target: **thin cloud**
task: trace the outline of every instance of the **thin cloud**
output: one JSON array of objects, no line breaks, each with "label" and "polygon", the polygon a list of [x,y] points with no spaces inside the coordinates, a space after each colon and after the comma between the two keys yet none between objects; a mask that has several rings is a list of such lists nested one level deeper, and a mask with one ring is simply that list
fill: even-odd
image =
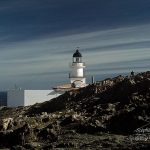
[{"label": "thin cloud", "polygon": [[[6,15],[0,15],[2,22],[0,29],[0,54],[1,82],[1,87],[7,87],[14,83],[13,82],[26,86],[34,88],[38,86],[43,87],[47,87],[58,82],[69,82],[68,75],[69,71],[69,67],[68,63],[72,61],[72,55],[74,52],[75,48],[79,46],[84,58],[83,58],[87,65],[87,74],[98,74],[100,75],[107,74],[126,73],[132,69],[139,71],[149,70],[150,66],[150,52],[149,48],[150,36],[150,24],[142,21],[143,25],[135,21],[133,21],[135,25],[131,25],[129,20],[134,18],[133,10],[129,10],[130,15],[124,13],[125,9],[123,6],[130,5],[129,1],[122,5],[122,2],[118,1],[121,6],[118,12],[122,12],[120,16],[117,12],[113,13],[112,20],[109,12],[105,15],[106,9],[98,9],[98,7],[108,6],[108,2],[101,1],[102,6],[97,5],[95,11],[93,12],[95,4],[100,4],[100,2],[94,0],[95,3],[90,4],[90,0],[84,1],[75,1],[73,2],[68,0],[63,3],[64,1],[58,4],[59,0],[55,1],[38,1],[33,0],[29,1],[16,0],[10,3],[5,2],[5,5],[0,6],[0,10],[5,11]],[[126,17],[130,16],[132,14],[129,18],[125,18],[125,24],[121,17],[122,13]],[[113,6],[115,6],[114,2],[110,2],[107,10]],[[90,8],[91,15],[88,15],[87,7]],[[139,11],[140,4],[134,9]],[[74,10],[75,6],[79,6],[78,11]],[[141,5],[142,9],[146,7],[146,5]],[[87,5],[83,6],[86,1]],[[141,13],[145,15],[145,11]],[[56,11],[53,10],[57,7]],[[50,6],[52,9],[49,10]]]}]

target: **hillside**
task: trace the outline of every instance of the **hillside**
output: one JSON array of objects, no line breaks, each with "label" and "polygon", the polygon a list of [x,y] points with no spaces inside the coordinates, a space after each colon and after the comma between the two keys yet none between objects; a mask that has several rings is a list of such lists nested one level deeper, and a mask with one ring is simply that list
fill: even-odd
[{"label": "hillside", "polygon": [[103,81],[99,81],[84,88],[78,90],[70,91],[50,101],[28,107],[8,108],[5,107],[0,109],[0,147],[3,148],[7,147],[15,149],[62,149],[60,148],[80,149],[146,149],[150,148],[150,71],[149,71],[127,77],[119,76],[111,79],[107,79]]}]

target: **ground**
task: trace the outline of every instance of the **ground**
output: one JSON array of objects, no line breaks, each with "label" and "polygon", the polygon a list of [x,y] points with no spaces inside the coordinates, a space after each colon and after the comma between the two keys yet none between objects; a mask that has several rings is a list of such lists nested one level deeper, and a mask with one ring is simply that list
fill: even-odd
[{"label": "ground", "polygon": [[50,101],[26,107],[11,108],[3,107],[0,108],[0,148],[16,149],[37,149],[42,150],[55,149],[100,149],[104,150],[115,149],[150,149],[150,73],[149,71],[126,77],[120,76],[102,81],[99,81],[84,88],[70,91]]}]

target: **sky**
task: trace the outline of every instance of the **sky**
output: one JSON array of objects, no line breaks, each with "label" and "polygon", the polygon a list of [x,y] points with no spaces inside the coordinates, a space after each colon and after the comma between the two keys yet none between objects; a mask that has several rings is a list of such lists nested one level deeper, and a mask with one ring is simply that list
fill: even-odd
[{"label": "sky", "polygon": [[120,74],[129,75],[132,70],[137,73],[150,70],[150,0],[0,0],[0,89],[3,90],[11,89],[16,85],[19,87],[26,89],[50,89],[51,87],[69,82],[68,75],[70,71],[69,64],[72,60],[72,56],[78,46],[83,56],[83,59],[86,64],[86,75],[89,83],[92,75],[97,80],[101,80],[109,77],[113,77]]}]

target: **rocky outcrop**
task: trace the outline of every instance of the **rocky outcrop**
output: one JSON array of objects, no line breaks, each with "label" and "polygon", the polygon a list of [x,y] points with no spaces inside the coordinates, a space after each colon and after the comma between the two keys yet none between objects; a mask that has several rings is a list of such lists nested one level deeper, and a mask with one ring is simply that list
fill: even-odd
[{"label": "rocky outcrop", "polygon": [[7,130],[13,126],[13,118],[3,118],[5,119],[1,119],[0,122],[1,122],[0,125],[0,130],[2,130],[6,131]]},{"label": "rocky outcrop", "polygon": [[17,149],[18,145],[26,149],[41,149],[70,148],[83,149],[87,148],[92,149],[112,148],[117,149],[137,149],[148,148],[150,139],[143,144],[140,140],[138,141],[132,140],[138,138],[130,138],[127,136],[134,134],[137,128],[149,127],[150,123],[150,71],[135,75],[132,73],[130,77],[119,76],[111,79],[109,78],[103,81],[99,81],[84,88],[70,91],[50,101],[28,107],[24,107],[12,109],[4,108],[0,110],[1,118],[0,140],[0,147],[12,147]]}]

